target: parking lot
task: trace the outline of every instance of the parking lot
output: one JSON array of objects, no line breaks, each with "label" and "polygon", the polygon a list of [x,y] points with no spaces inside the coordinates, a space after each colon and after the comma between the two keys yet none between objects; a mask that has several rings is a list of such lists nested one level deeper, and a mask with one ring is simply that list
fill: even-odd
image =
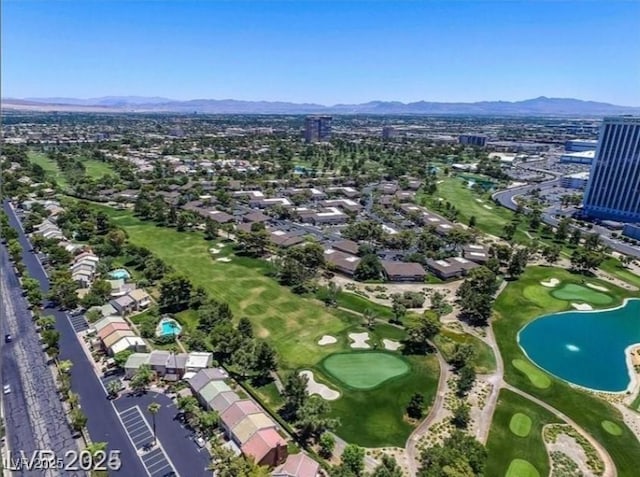
[{"label": "parking lot", "polygon": [[[140,452],[152,445],[154,440],[151,428],[138,406],[135,406],[119,412],[120,417],[124,425],[126,431],[134,445]],[[151,477],[158,477],[172,475],[177,475],[174,468],[161,447],[157,447],[151,451],[141,454],[141,458],[148,473]]]}]

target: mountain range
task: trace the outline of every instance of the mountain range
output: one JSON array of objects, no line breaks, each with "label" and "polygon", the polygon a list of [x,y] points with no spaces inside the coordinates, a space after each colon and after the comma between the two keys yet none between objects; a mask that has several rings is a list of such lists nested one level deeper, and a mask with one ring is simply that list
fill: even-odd
[{"label": "mountain range", "polygon": [[542,96],[537,98],[520,101],[486,101],[466,103],[462,102],[432,102],[422,101],[407,103],[392,101],[375,101],[359,104],[339,104],[331,106],[309,103],[301,103],[262,101],[248,101],[229,99],[217,100],[211,99],[175,100],[159,97],[119,96],[108,96],[86,99],[54,97],[46,98],[2,99],[2,108],[7,110],[113,112],[203,113],[214,114],[325,114],[426,115],[495,115],[518,116],[572,116],[593,117],[624,114],[640,114],[640,107],[621,106],[606,103],[568,98],[550,98]]}]

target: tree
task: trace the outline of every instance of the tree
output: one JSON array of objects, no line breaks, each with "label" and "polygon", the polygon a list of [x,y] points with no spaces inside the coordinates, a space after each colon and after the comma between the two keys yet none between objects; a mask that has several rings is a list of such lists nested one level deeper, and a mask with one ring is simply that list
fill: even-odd
[{"label": "tree", "polygon": [[372,280],[376,280],[381,278],[383,271],[382,265],[377,255],[371,254],[366,254],[359,262],[354,272],[354,279],[361,281]]},{"label": "tree", "polygon": [[295,424],[299,431],[300,436],[303,441],[310,439],[318,439],[320,435],[327,431],[333,430],[337,426],[338,420],[328,417],[331,410],[328,402],[318,396],[313,395],[308,398],[298,410]]},{"label": "tree", "polygon": [[193,286],[189,280],[184,275],[176,274],[172,274],[163,279],[160,283],[160,296],[159,303],[161,310],[174,313],[187,309],[189,305]]},{"label": "tree", "polygon": [[407,352],[418,354],[426,354],[431,348],[429,341],[440,331],[441,325],[437,317],[434,313],[428,312],[422,315],[418,320],[408,323],[406,327],[407,333],[405,344]]},{"label": "tree", "polygon": [[157,439],[156,432],[156,415],[159,411],[161,407],[160,403],[153,402],[148,405],[147,409],[150,414],[151,414],[152,418],[152,427],[153,431],[154,443],[154,445]]},{"label": "tree", "polygon": [[109,282],[101,279],[96,279],[93,283],[88,294],[82,299],[82,304],[86,307],[96,306],[100,306],[104,304],[109,300],[111,293],[112,288]]},{"label": "tree", "polygon": [[122,384],[119,380],[115,379],[110,381],[109,381],[106,386],[107,391],[110,398],[114,398],[117,397],[121,389]]},{"label": "tree", "polygon": [[509,264],[507,268],[507,272],[512,279],[519,277],[524,271],[529,257],[529,250],[524,247],[518,247],[512,255]]},{"label": "tree", "polygon": [[458,374],[457,388],[456,391],[458,396],[462,397],[467,395],[467,394],[472,388],[475,382],[476,374],[474,368],[469,364],[459,369]]},{"label": "tree", "polygon": [[65,309],[74,309],[78,304],[79,299],[76,292],[77,286],[71,277],[71,273],[67,270],[53,272],[51,280],[51,288],[49,294],[50,299]]},{"label": "tree", "polygon": [[602,252],[593,251],[582,248],[578,248],[572,253],[571,260],[571,265],[573,269],[581,273],[587,273],[596,268],[601,264],[605,257]]},{"label": "tree", "polygon": [[475,359],[476,353],[475,349],[473,345],[468,343],[464,343],[460,344],[457,344],[453,353],[449,361],[449,363],[453,366],[455,370],[458,370],[465,366]]},{"label": "tree", "polygon": [[507,241],[511,241],[513,238],[517,229],[517,224],[513,222],[511,222],[504,225],[502,235]]},{"label": "tree", "polygon": [[72,409],[70,413],[71,421],[71,425],[74,430],[81,433],[86,426],[88,419],[87,417],[79,407],[77,407]]},{"label": "tree", "polygon": [[255,348],[255,357],[253,365],[255,370],[262,379],[266,379],[270,372],[277,370],[277,354],[273,347],[264,341],[259,341]]},{"label": "tree", "polygon": [[370,477],[403,477],[404,474],[401,467],[397,463],[394,457],[385,454],[382,457],[382,462],[376,467]]},{"label": "tree", "polygon": [[597,251],[600,247],[602,244],[599,234],[595,233],[592,233],[587,235],[585,240],[584,247],[586,250],[591,251]]},{"label": "tree", "polygon": [[253,338],[253,327],[251,321],[246,317],[241,317],[238,323],[237,328],[241,335],[247,339]]},{"label": "tree", "polygon": [[292,372],[286,379],[284,383],[283,396],[285,399],[284,414],[291,420],[295,420],[297,417],[299,409],[304,405],[308,398],[307,386],[308,378],[304,375],[300,375],[296,372]]},{"label": "tree", "polygon": [[146,364],[142,364],[136,371],[131,379],[130,384],[131,388],[136,392],[142,393],[146,392],[153,378],[153,372],[150,366]]},{"label": "tree", "polygon": [[59,346],[60,333],[54,329],[44,329],[41,333],[42,340],[47,349],[58,348]]},{"label": "tree", "polygon": [[392,304],[393,321],[397,323],[401,323],[403,318],[406,316],[406,308],[399,300],[395,299]]},{"label": "tree", "polygon": [[484,475],[484,470],[487,457],[487,452],[483,445],[472,437],[467,435],[457,429],[441,444],[426,448],[422,452],[420,458],[421,465],[418,473],[419,477],[471,477]]},{"label": "tree", "polygon": [[445,300],[445,295],[437,290],[431,295],[430,304],[430,309],[435,312],[438,318],[442,317],[447,311],[448,305]]},{"label": "tree", "polygon": [[210,218],[205,219],[205,227],[204,234],[205,240],[215,240],[218,236],[218,232],[219,228],[218,223]]},{"label": "tree", "polygon": [[410,418],[414,419],[418,419],[422,417],[424,405],[424,396],[419,393],[414,393],[411,398],[409,403],[406,408],[407,414]]},{"label": "tree", "polygon": [[127,361],[129,357],[134,352],[130,349],[128,349],[119,352],[115,354],[113,358],[115,363],[120,369],[124,369],[125,364]]},{"label": "tree", "polygon": [[343,451],[341,458],[341,465],[345,470],[349,471],[357,477],[363,476],[364,466],[364,458],[365,454],[364,449],[354,444],[348,444]]},{"label": "tree", "polygon": [[461,307],[462,316],[470,321],[470,323],[477,325],[485,325],[491,315],[494,298],[498,285],[495,274],[485,267],[481,266],[470,271],[467,277],[460,287],[457,292],[458,302]]},{"label": "tree", "polygon": [[546,246],[542,249],[542,255],[545,260],[550,264],[557,262],[560,256],[561,248],[558,244],[553,244]]},{"label": "tree", "polygon": [[375,312],[371,309],[367,308],[363,311],[362,315],[365,322],[365,325],[368,329],[373,330],[376,320],[376,316]]},{"label": "tree", "polygon": [[455,427],[461,429],[465,429],[468,427],[470,420],[470,406],[466,403],[462,402],[456,406],[453,410],[453,414],[451,420]]},{"label": "tree", "polygon": [[570,219],[566,217],[560,220],[556,229],[555,238],[554,236],[555,241],[560,242],[564,242],[568,237],[569,233]]},{"label": "tree", "polygon": [[325,432],[320,436],[319,443],[320,448],[319,453],[322,458],[328,459],[332,456],[335,445],[335,440],[333,436],[330,432]]},{"label": "tree", "polygon": [[253,223],[250,233],[239,230],[237,234],[238,248],[239,252],[250,257],[262,257],[265,253],[268,246],[270,237],[263,224],[257,223]]}]

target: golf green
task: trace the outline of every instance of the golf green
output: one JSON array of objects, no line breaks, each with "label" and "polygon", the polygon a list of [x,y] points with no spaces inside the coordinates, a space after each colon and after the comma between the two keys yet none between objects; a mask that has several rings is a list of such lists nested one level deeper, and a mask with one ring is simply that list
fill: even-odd
[{"label": "golf green", "polygon": [[615,300],[609,295],[581,285],[569,283],[551,291],[551,295],[562,300],[578,300],[587,302],[596,305],[606,305],[611,303]]},{"label": "golf green", "polygon": [[620,436],[623,432],[621,428],[615,423],[611,421],[607,420],[603,420],[601,424],[602,424],[603,429],[610,434],[616,436]]},{"label": "golf green", "polygon": [[521,459],[513,459],[509,466],[505,477],[540,477],[540,475],[536,468],[529,462],[525,460]]},{"label": "golf green", "polygon": [[347,386],[356,389],[373,389],[389,379],[408,373],[410,369],[409,364],[401,358],[391,353],[379,352],[349,352],[332,354],[322,361],[322,365],[326,372]]},{"label": "golf green", "polygon": [[512,362],[513,366],[527,376],[533,385],[541,389],[547,388],[551,385],[551,381],[549,377],[545,374],[537,367],[522,359],[513,359]]},{"label": "golf green", "polygon": [[525,414],[517,412],[513,415],[510,421],[509,427],[512,433],[519,437],[527,437],[531,431],[532,422],[531,418]]}]

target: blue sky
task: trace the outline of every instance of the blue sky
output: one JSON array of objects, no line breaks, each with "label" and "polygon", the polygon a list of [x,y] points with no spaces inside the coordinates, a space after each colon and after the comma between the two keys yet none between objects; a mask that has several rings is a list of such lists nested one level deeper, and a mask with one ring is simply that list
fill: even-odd
[{"label": "blue sky", "polygon": [[61,1],[3,0],[2,5],[2,97],[92,97],[108,95],[162,96],[178,99],[203,98],[316,102],[325,104],[365,102],[371,100],[442,101],[518,100],[541,96],[572,97],[640,107],[640,2],[636,1],[445,1],[288,1],[284,2],[196,1]]}]

